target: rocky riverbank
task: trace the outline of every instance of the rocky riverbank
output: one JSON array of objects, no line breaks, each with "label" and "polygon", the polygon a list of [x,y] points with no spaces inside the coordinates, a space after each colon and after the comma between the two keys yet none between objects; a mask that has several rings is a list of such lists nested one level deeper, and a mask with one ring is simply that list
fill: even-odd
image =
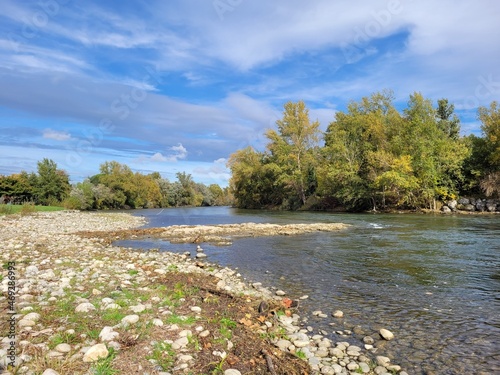
[{"label": "rocky riverbank", "polygon": [[[197,259],[195,254],[203,254],[203,249],[194,245],[191,254],[179,254],[135,251],[111,245],[111,238],[121,238],[116,234],[139,235],[130,229],[143,224],[143,219],[124,214],[66,212],[0,217],[0,240],[2,264],[1,276],[0,367],[5,374],[162,374],[302,374],[406,374],[380,351],[378,343],[393,339],[392,334],[384,329],[366,336],[357,346],[342,340],[334,341],[326,337],[329,332],[316,332],[297,314],[308,296],[290,300],[284,291],[272,291],[257,283],[249,285],[235,271]],[[198,229],[189,229],[186,242],[203,242],[210,236],[220,236],[227,240],[229,226],[200,234]],[[266,230],[252,223],[244,234],[240,228],[230,235],[254,235]],[[340,311],[326,313],[317,310],[316,316],[344,319]],[[269,235],[281,233],[283,228],[267,227]],[[169,240],[178,237],[177,228],[171,229]],[[296,234],[305,229],[300,226],[287,234]],[[337,332],[339,338],[348,336],[350,332]]]}]

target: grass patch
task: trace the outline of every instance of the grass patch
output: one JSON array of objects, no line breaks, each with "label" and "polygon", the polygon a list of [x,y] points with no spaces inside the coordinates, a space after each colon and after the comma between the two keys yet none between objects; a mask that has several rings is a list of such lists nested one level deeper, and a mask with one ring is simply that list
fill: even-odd
[{"label": "grass patch", "polygon": [[170,369],[174,365],[176,352],[173,349],[171,345],[164,342],[159,342],[154,345],[152,354],[146,357],[148,360],[152,360],[165,371]]},{"label": "grass patch", "polygon": [[35,205],[31,203],[26,203],[22,205],[0,204],[0,215],[21,214],[28,214],[36,212],[48,212],[65,210],[65,207],[53,206],[47,206]]},{"label": "grass patch", "polygon": [[194,324],[196,321],[195,317],[189,316],[183,316],[175,314],[171,314],[166,317],[165,321],[169,324],[186,325],[190,325]]},{"label": "grass patch", "polygon": [[116,353],[112,347],[110,347],[109,350],[109,354],[106,358],[102,358],[98,360],[95,364],[92,365],[91,370],[91,374],[96,375],[113,375],[118,373],[117,369],[113,369],[112,363],[116,355]]}]

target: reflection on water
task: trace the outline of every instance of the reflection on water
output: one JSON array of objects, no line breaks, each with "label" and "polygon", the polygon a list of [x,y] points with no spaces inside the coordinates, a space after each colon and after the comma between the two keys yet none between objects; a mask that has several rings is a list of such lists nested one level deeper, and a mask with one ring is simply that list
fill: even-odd
[{"label": "reflection on water", "polygon": [[[239,239],[230,247],[203,246],[210,261],[237,268],[244,277],[286,290],[292,296],[310,295],[310,299],[303,305],[301,314],[306,316],[312,311],[318,309],[328,312],[339,309],[345,312],[344,324],[332,327],[333,320],[310,317],[311,325],[332,332],[331,338],[338,339],[332,331],[359,325],[369,333],[384,326],[394,332],[397,338],[387,344],[384,350],[411,373],[420,374],[431,372],[438,374],[476,374],[481,372],[500,373],[500,301],[499,295],[500,289],[500,216],[388,215],[269,212],[215,208],[191,208],[186,209],[145,210],[138,213],[148,217],[150,226],[211,224],[222,223],[255,222],[289,223],[294,222],[345,222],[353,225],[349,230],[336,233],[319,233],[294,236],[251,238]],[[123,245],[194,253],[193,244],[174,245],[158,241],[129,242]]]}]

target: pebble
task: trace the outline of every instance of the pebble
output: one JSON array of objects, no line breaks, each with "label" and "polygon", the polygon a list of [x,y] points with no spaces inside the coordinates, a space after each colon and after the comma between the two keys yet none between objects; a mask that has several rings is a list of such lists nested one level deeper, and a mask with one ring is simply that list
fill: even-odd
[{"label": "pebble", "polygon": [[332,315],[333,317],[337,318],[341,318],[345,315],[344,314],[341,310],[337,310],[333,312]]}]

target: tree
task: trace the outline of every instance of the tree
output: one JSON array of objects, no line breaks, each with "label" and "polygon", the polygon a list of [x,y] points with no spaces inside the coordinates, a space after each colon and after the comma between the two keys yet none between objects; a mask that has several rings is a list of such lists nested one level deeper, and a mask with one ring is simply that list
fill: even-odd
[{"label": "tree", "polygon": [[325,136],[325,146],[323,150],[323,160],[319,169],[319,188],[323,197],[333,197],[341,202],[347,208],[356,210],[366,209],[370,206],[376,210],[381,180],[377,182],[377,178],[391,167],[393,156],[388,149],[389,135],[398,129],[401,122],[401,117],[394,108],[392,104],[392,94],[389,90],[363,98],[359,103],[351,102],[348,106],[346,113],[340,111],[336,113],[334,121],[329,124]]},{"label": "tree", "polygon": [[483,171],[480,186],[482,190],[487,196],[500,195],[500,111],[500,107],[496,101],[491,103],[489,108],[484,107],[480,107],[478,111],[478,116],[482,124],[481,127],[484,137],[484,153],[486,158],[483,162]]},{"label": "tree", "polygon": [[69,194],[71,187],[69,181],[69,177],[65,171],[57,169],[57,164],[52,160],[45,158],[43,160],[37,163],[38,173],[37,182],[35,192],[39,202],[43,204],[54,204],[58,202],[62,202]]},{"label": "tree", "polygon": [[438,100],[438,106],[436,112],[437,112],[438,122],[439,126],[445,135],[451,139],[458,140],[459,136],[460,128],[460,121],[458,117],[454,112],[454,105],[449,103],[448,99],[442,99]]},{"label": "tree", "polygon": [[228,165],[231,170],[232,174],[230,181],[230,189],[233,195],[237,207],[246,208],[280,207],[288,194],[287,186],[283,178],[283,172],[278,164],[274,163],[268,156],[257,152],[252,147],[247,147],[233,153],[229,158]]},{"label": "tree", "polygon": [[307,180],[316,164],[316,160],[314,152],[318,142],[320,134],[318,121],[311,122],[309,118],[309,112],[302,100],[296,103],[288,102],[284,105],[283,119],[277,121],[278,132],[271,129],[266,132],[266,136],[270,141],[267,147],[276,163],[280,166],[286,177],[286,182],[296,193],[302,205],[306,203],[307,195],[311,181]]}]

